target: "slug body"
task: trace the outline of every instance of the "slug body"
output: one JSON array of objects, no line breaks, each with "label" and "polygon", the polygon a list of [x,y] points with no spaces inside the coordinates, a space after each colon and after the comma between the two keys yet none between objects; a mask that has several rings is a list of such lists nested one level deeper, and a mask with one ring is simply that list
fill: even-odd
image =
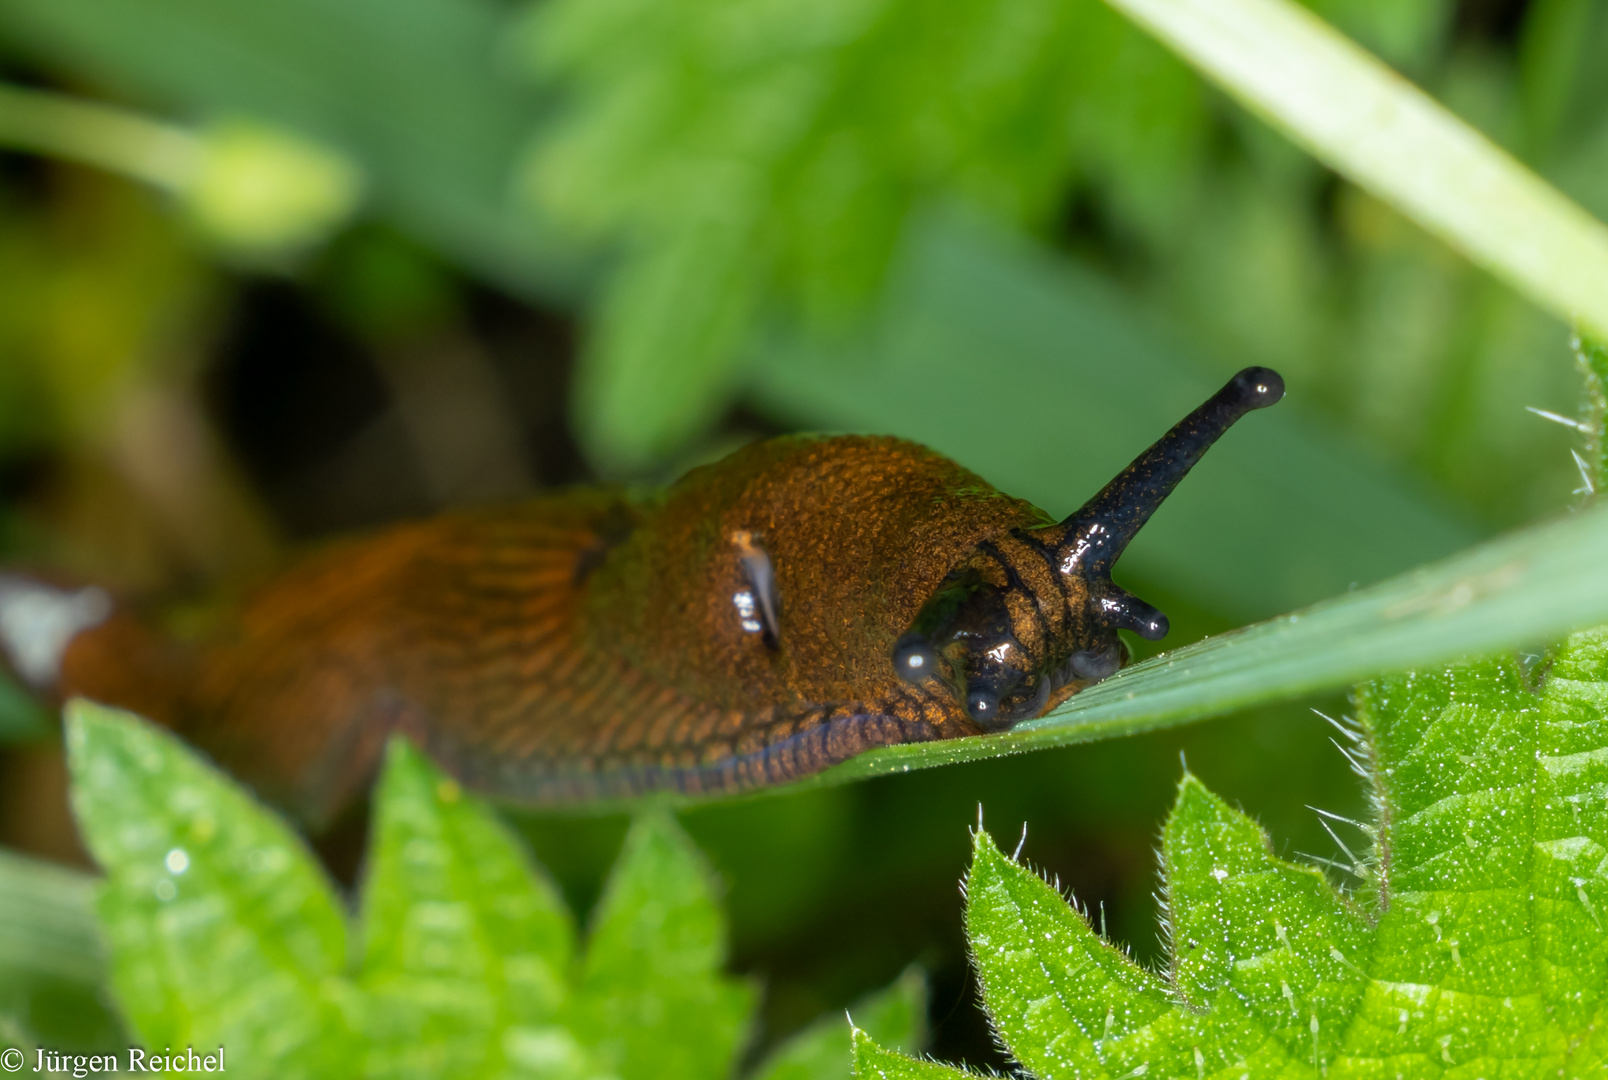
[{"label": "slug body", "polygon": [[[1247,411],[1278,401],[1283,384],[1267,369],[1246,369],[1065,521],[1057,522],[932,451],[898,439],[782,437],[749,446],[647,500],[606,488],[558,493],[510,507],[450,514],[329,547],[272,582],[205,639],[184,644],[160,637],[119,608],[66,636],[56,666],[36,662],[27,677],[43,692],[129,706],[173,727],[263,793],[314,822],[328,819],[362,791],[391,732],[406,733],[467,785],[512,800],[555,805],[663,789],[697,792],[731,791],[797,779],[877,746],[988,733],[1040,714],[1123,663],[1119,627],[1156,639],[1166,633],[1166,618],[1110,583],[1109,568],[1136,530],[1220,433]],[[0,577],[0,638],[16,669],[22,639],[6,622],[8,595],[36,586]],[[85,622],[98,609],[84,590],[60,593]]]}]

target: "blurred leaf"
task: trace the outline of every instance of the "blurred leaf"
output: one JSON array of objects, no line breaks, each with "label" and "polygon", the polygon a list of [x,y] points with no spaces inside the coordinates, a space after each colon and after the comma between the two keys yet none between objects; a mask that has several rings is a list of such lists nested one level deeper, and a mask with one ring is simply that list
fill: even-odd
[{"label": "blurred leaf", "polygon": [[393,740],[376,800],[376,816],[363,897],[364,952],[361,985],[367,996],[368,1076],[502,1077],[516,1064],[536,1071],[553,1061],[520,1061],[534,1046],[575,1045],[558,1023],[564,1003],[574,931],[560,896],[533,866],[520,845],[483,805],[467,797],[404,740]]},{"label": "blurred leaf", "polygon": [[0,744],[13,741],[29,741],[48,737],[53,733],[54,727],[49,716],[33,696],[16,683],[8,674],[0,673]]},{"label": "blurred leaf", "polygon": [[81,873],[0,850],[0,1045],[21,1035],[40,1045],[71,1052],[116,1049],[127,1046],[121,1027],[104,1000],[105,955],[94,913],[95,880]]},{"label": "blurred leaf", "polygon": [[1440,45],[1450,25],[1454,7],[1450,0],[1312,0],[1306,6],[1369,49],[1380,54],[1386,61],[1398,67],[1421,68]]},{"label": "blurred leaf", "polygon": [[245,0],[143,0],[137,5],[108,4],[102,0],[0,0],[0,35],[47,66],[61,67],[139,103],[201,121],[222,117],[255,118],[305,135],[351,156],[372,185],[373,207],[421,240],[519,293],[571,291],[581,270],[573,256],[553,243],[544,224],[513,204],[508,191],[512,166],[528,138],[535,110],[531,97],[503,75],[497,56],[506,9],[494,0],[290,0],[264,5]]},{"label": "blurred leaf", "polygon": [[[1188,343],[1155,328],[1158,319],[1086,269],[949,212],[922,216],[890,282],[889,295],[871,332],[829,350],[795,339],[776,343],[758,358],[750,390],[762,409],[791,423],[831,430],[878,430],[923,442],[1057,516],[1070,512],[1219,385]],[[1286,403],[1248,419],[1212,450],[1133,543],[1118,570],[1235,620],[1260,619],[1446,555],[1477,538],[1475,528],[1323,432],[1302,411],[1314,389],[1291,376]]]},{"label": "blurred leaf", "polygon": [[828,783],[1145,731],[1350,684],[1391,672],[1540,644],[1582,627],[1608,620],[1608,506],[1598,506],[1557,521],[1483,544],[1448,560],[1288,615],[1180,648],[1135,665],[1083,691],[1047,716],[1022,722],[1006,733],[929,743],[904,744],[873,751],[826,772],[820,782]]},{"label": "blurred leaf", "polygon": [[910,1054],[922,1051],[926,1041],[927,994],[924,974],[913,966],[888,988],[853,1005],[846,1020],[830,1016],[821,1019],[779,1047],[753,1074],[753,1080],[849,1080],[852,1068],[852,1034],[861,1030],[879,1043]]},{"label": "blurred leaf", "polygon": [[910,205],[937,192],[957,193],[1004,220],[1035,224],[1051,217],[1074,167],[1106,180],[1135,218],[1167,221],[1205,116],[1194,80],[1094,0],[961,0],[936,21],[918,0],[884,0],[878,4],[734,0],[560,0],[537,6],[525,38],[537,69],[567,94],[566,108],[530,162],[529,188],[535,202],[577,231],[614,245],[621,261],[602,303],[589,357],[582,427],[604,461],[633,467],[685,439],[723,405],[744,340],[772,307],[817,329],[844,326],[874,297]]},{"label": "blurred leaf", "polygon": [[1569,153],[1570,147],[1600,134],[1608,115],[1608,15],[1608,7],[1599,0],[1537,0],[1525,13],[1519,52],[1522,102],[1526,114],[1529,150],[1541,162],[1552,162]]},{"label": "blurred leaf", "polygon": [[113,982],[121,1007],[138,1036],[149,1046],[194,1047],[201,1054],[219,1045],[235,1050],[227,1064],[245,1075],[279,1078],[354,1073],[358,1047],[349,1026],[350,993],[337,979],[346,966],[346,929],[338,901],[310,853],[282,822],[164,732],[127,714],[79,700],[67,706],[67,733],[73,804],[84,840],[107,876],[97,907],[111,954]]},{"label": "blurred leaf", "polygon": [[1577,318],[1596,333],[1608,336],[1608,228],[1366,53],[1289,0],[1110,0],[1113,6],[1135,19],[1338,171],[1377,194],[1539,304],[1566,319]]},{"label": "blurred leaf", "polygon": [[754,1004],[754,987],[721,974],[726,950],[724,921],[714,896],[714,882],[702,857],[668,814],[649,810],[635,820],[598,906],[574,997],[570,1028],[606,1070],[626,1080],[691,1080],[728,1075],[740,1050]]}]

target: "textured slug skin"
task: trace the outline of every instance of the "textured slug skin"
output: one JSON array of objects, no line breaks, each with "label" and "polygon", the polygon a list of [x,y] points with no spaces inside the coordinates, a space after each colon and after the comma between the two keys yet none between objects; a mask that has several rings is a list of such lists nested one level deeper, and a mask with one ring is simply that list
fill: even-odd
[{"label": "textured slug skin", "polygon": [[[122,615],[74,640],[65,655],[61,691],[139,707],[175,728],[261,792],[313,821],[327,820],[363,789],[390,732],[406,732],[468,785],[497,796],[540,804],[573,803],[658,789],[698,792],[734,791],[805,776],[875,746],[976,734],[979,729],[942,684],[901,682],[889,661],[895,643],[947,572],[979,543],[1049,519],[923,446],[892,439],[783,437],[749,446],[716,464],[694,470],[658,497],[636,500],[617,490],[585,489],[548,495],[514,506],[449,514],[331,546],[269,583],[204,642],[163,648],[141,640]],[[743,627],[732,597],[746,585],[734,535],[754,536],[774,566],[779,629],[774,647]],[[141,658],[144,679],[118,663],[124,655]]]}]

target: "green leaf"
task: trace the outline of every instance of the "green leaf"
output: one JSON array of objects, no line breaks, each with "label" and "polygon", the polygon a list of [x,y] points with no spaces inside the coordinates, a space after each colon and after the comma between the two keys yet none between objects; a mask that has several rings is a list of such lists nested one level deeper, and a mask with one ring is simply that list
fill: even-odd
[{"label": "green leaf", "polygon": [[535,869],[520,844],[483,804],[468,797],[405,741],[393,740],[377,796],[373,839],[363,897],[363,959],[360,983],[366,995],[369,1076],[494,1077],[520,1065],[533,1071],[555,1068],[580,1053],[558,1022],[565,1002],[574,931],[557,890]]},{"label": "green leaf", "polygon": [[67,732],[73,807],[85,842],[107,876],[97,905],[111,955],[112,983],[125,1015],[140,1038],[152,1049],[194,1047],[199,1054],[221,1045],[235,1050],[226,1066],[244,1075],[281,1078],[353,1074],[357,1067],[356,1043],[350,1027],[351,996],[339,977],[346,964],[346,930],[338,901],[315,860],[287,826],[212,768],[202,764],[172,736],[131,715],[78,700],[67,706]]},{"label": "green leaf", "polygon": [[975,837],[973,865],[967,881],[966,930],[989,1012],[1018,1060],[1044,1077],[1064,1075],[1067,1067],[1096,1055],[1142,1056],[1148,1048],[1145,1033],[1157,1018],[1167,1016],[1171,1007],[1165,984],[1101,942],[1082,915],[1070,907],[1055,888],[999,852],[986,832],[979,830]]},{"label": "green leaf", "polygon": [[855,1028],[853,1032],[853,1076],[859,1080],[949,1080],[975,1075],[968,1072],[930,1061],[914,1059],[902,1054],[882,1048],[865,1032]]},{"label": "green leaf", "polygon": [[102,990],[107,959],[94,912],[95,880],[88,875],[0,850],[0,1043],[25,1041],[72,1052],[120,1049],[128,1044]]},{"label": "green leaf", "polygon": [[741,1048],[756,997],[753,986],[720,974],[725,961],[725,929],[710,868],[670,816],[652,809],[635,819],[597,910],[572,1005],[570,1029],[605,1069],[624,1080],[690,1080],[728,1075]]},{"label": "green leaf", "polygon": [[849,1080],[852,1063],[853,1033],[858,1032],[885,1046],[908,1053],[919,1052],[925,1044],[927,996],[924,976],[920,968],[909,967],[892,986],[851,1006],[847,1022],[835,1016],[825,1016],[783,1044],[753,1073],[753,1080]]},{"label": "green leaf", "polygon": [[1164,831],[1163,864],[1170,960],[1164,978],[1141,970],[1099,937],[1057,892],[979,833],[968,888],[967,927],[987,1009],[1011,1055],[1037,1077],[1199,1077],[1587,1076],[1608,1067],[1608,931],[1599,908],[1608,898],[1608,810],[1600,796],[1608,782],[1608,632],[1607,628],[1576,634],[1556,653],[1535,687],[1515,661],[1502,659],[1380,680],[1360,690],[1352,759],[1373,787],[1377,817],[1358,826],[1373,846],[1349,870],[1365,884],[1355,897],[1336,891],[1318,870],[1277,858],[1263,830],[1186,774]]},{"label": "green leaf", "polygon": [[1108,0],[1336,170],[1377,195],[1542,306],[1567,320],[1576,318],[1598,335],[1608,336],[1608,228],[1427,96],[1291,0]]}]

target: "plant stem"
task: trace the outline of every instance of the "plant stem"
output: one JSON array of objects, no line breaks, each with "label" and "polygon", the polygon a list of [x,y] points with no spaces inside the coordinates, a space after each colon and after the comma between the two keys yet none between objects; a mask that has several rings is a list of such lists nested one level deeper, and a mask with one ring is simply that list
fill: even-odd
[{"label": "plant stem", "polygon": [[1608,228],[1388,67],[1291,0],[1108,0],[1257,112],[1349,179],[1368,189],[1545,308],[1608,341]]},{"label": "plant stem", "polygon": [[34,152],[95,166],[174,192],[182,192],[192,184],[201,167],[202,151],[198,138],[176,126],[161,123],[122,109],[81,101],[60,94],[0,85],[0,147]]}]

